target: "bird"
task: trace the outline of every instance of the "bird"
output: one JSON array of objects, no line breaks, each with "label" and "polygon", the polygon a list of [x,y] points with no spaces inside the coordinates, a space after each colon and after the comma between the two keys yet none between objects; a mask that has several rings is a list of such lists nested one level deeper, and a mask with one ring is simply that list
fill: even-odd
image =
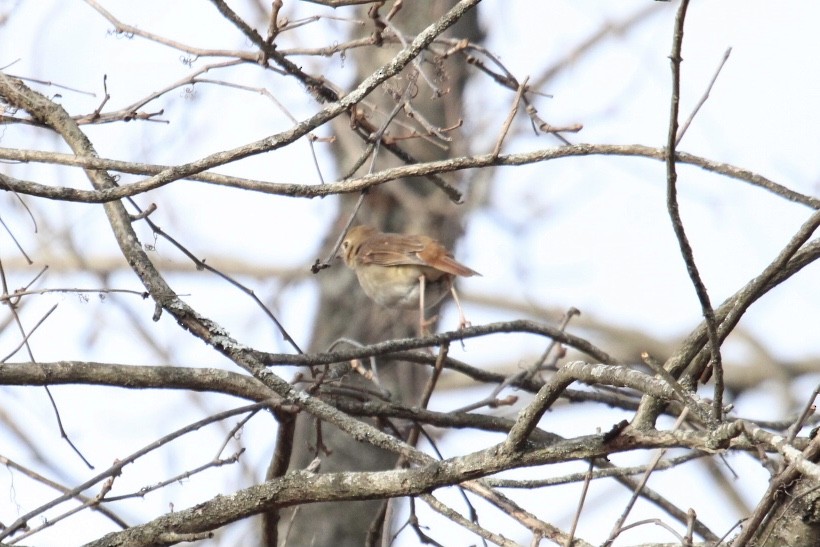
[{"label": "bird", "polygon": [[340,254],[346,265],[356,273],[360,285],[366,295],[383,307],[409,309],[418,308],[420,315],[420,333],[424,334],[426,328],[436,317],[425,321],[424,310],[440,302],[450,292],[459,311],[459,326],[462,330],[469,324],[464,315],[454,285],[455,277],[481,276],[478,272],[455,260],[452,253],[438,241],[425,235],[410,235],[380,232],[371,226],[358,225],[348,231],[341,243]]}]

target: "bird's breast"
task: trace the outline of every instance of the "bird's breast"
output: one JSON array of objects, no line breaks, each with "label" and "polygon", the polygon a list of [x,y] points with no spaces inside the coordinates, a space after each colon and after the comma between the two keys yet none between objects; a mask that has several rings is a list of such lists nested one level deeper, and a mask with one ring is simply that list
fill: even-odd
[{"label": "bird's breast", "polygon": [[382,306],[394,308],[417,309],[419,305],[420,284],[419,279],[420,275],[425,275],[425,291],[424,306],[428,308],[440,302],[450,289],[453,276],[432,268],[421,266],[400,266],[360,265],[355,269],[361,287],[368,296]]}]

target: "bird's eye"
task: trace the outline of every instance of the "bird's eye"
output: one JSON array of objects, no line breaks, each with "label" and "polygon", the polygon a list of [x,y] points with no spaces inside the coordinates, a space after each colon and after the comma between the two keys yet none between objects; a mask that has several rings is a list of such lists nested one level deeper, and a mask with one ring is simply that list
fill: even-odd
[{"label": "bird's eye", "polygon": [[349,241],[343,241],[342,243],[342,247],[343,249],[347,249],[348,248],[350,244]]}]

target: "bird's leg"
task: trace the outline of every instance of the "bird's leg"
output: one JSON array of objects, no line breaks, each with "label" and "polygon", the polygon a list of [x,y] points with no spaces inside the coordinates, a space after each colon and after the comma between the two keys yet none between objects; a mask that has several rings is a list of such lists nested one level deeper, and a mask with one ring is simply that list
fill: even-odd
[{"label": "bird's leg", "polygon": [[419,296],[419,336],[424,336],[429,333],[428,327],[434,323],[437,316],[434,316],[428,319],[425,319],[425,307],[424,303],[425,301],[426,279],[425,275],[420,275],[419,278],[420,291]]},{"label": "bird's leg", "polygon": [[454,283],[452,281],[450,285],[450,290],[456,304],[458,310],[459,316],[459,329],[462,330],[472,324],[467,320],[462,308],[456,292]]},{"label": "bird's leg", "polygon": [[419,335],[420,337],[424,336],[425,329],[424,308],[425,281],[426,280],[424,275],[420,275],[419,278],[420,291],[419,294]]}]

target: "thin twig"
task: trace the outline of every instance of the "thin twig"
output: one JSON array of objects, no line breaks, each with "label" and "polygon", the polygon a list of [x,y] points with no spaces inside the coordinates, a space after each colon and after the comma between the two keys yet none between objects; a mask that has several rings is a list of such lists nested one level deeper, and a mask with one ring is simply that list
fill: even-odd
[{"label": "thin twig", "polygon": [[813,391],[800,415],[793,425],[789,429],[787,440],[788,443],[792,443],[810,415],[814,413],[816,409],[815,404],[816,399],[820,393],[820,385],[817,385]]},{"label": "thin twig", "polygon": [[[510,385],[516,385],[523,381],[533,377],[540,370],[549,354],[559,343],[554,337],[548,345],[541,358],[537,360],[528,368],[506,378],[494,388],[490,394],[478,401],[453,410],[452,412],[468,412],[486,406],[498,405],[500,401],[497,398],[501,391]],[[565,314],[559,326],[559,330],[563,332],[573,317],[580,315],[580,311],[572,306]]]},{"label": "thin twig", "polygon": [[489,540],[498,545],[509,547],[515,547],[519,544],[507,539],[500,535],[489,531],[465,518],[460,514],[438,500],[431,494],[422,494],[417,496],[426,503],[430,508],[468,530],[469,530],[483,538]]},{"label": "thin twig", "polygon": [[501,131],[498,137],[492,153],[495,158],[499,156],[503,142],[507,134],[518,111],[519,104],[527,88],[527,83],[530,77],[526,77],[519,85],[511,108],[505,121],[502,126]]},{"label": "thin twig", "polygon": [[729,57],[733,48],[729,47],[724,53],[721,61],[704,93],[685,122],[680,127],[675,142],[676,146],[679,145],[685,133],[696,115],[709,97],[712,89],[718,77]]},{"label": "thin twig", "polygon": [[87,489],[104,480],[121,474],[122,469],[148,453],[153,451],[183,435],[196,431],[209,424],[223,420],[232,416],[252,411],[258,408],[264,408],[267,403],[256,403],[216,414],[177,430],[155,441],[143,448],[123,458],[117,460],[115,464],[62,495],[22,515],[0,532],[0,539],[7,537],[21,529],[34,517],[76,496]]},{"label": "thin twig", "polygon": [[701,422],[708,425],[716,425],[716,423],[712,423],[710,417],[702,412],[692,397],[668,371],[659,363],[645,352],[641,356],[644,363],[648,366],[663,380],[667,383],[678,396],[687,409]]},{"label": "thin twig", "polygon": [[688,6],[690,0],[682,0],[676,17],[672,51],[670,56],[672,72],[672,89],[666,160],[667,173],[667,208],[687,271],[697,294],[706,323],[711,353],[711,364],[715,380],[713,403],[713,416],[715,421],[721,422],[723,413],[723,373],[716,317],[708,293],[697,268],[691,246],[685,232],[680,213],[677,197],[677,179],[675,151],[680,97],[680,67],[682,60],[681,53],[684,22]]},{"label": "thin twig", "polygon": [[[84,190],[17,179],[0,173],[0,186],[22,194],[63,201],[90,203],[106,203],[148,192],[179,180],[194,180],[222,186],[269,194],[303,198],[311,198],[357,192],[402,178],[429,176],[488,167],[525,165],[564,158],[604,155],[647,158],[665,162],[668,157],[667,148],[656,148],[640,145],[578,144],[511,154],[502,154],[495,158],[490,154],[457,157],[384,169],[374,174],[351,178],[358,165],[338,181],[320,185],[295,183],[280,183],[229,176],[211,172],[177,173],[178,176],[159,179],[152,177],[139,182],[102,189]],[[157,175],[177,169],[172,166],[131,162],[88,156],[84,157],[54,152],[0,148],[0,159],[28,162],[31,161],[142,175]],[[820,198],[802,194],[749,170],[684,152],[676,152],[676,162],[698,166],[705,170],[758,187],[789,201],[807,206],[813,209],[820,209]],[[367,147],[375,147],[375,143],[369,143]]]},{"label": "thin twig", "polygon": [[[607,540],[603,543],[603,547],[609,547],[618,535],[625,529],[623,526],[625,521],[635,504],[640,495],[641,491],[645,486],[655,468],[667,451],[666,449],[659,449],[653,457],[638,485],[617,521],[613,527]],[[688,413],[688,408],[684,408],[681,414],[676,421],[671,431],[678,430],[685,420]]]},{"label": "thin twig", "polygon": [[582,491],[579,499],[578,506],[574,515],[572,523],[564,547],[571,547],[573,542],[578,523],[579,523],[581,514],[592,478],[592,474],[594,467],[593,461],[589,461],[589,466],[584,479]]}]

